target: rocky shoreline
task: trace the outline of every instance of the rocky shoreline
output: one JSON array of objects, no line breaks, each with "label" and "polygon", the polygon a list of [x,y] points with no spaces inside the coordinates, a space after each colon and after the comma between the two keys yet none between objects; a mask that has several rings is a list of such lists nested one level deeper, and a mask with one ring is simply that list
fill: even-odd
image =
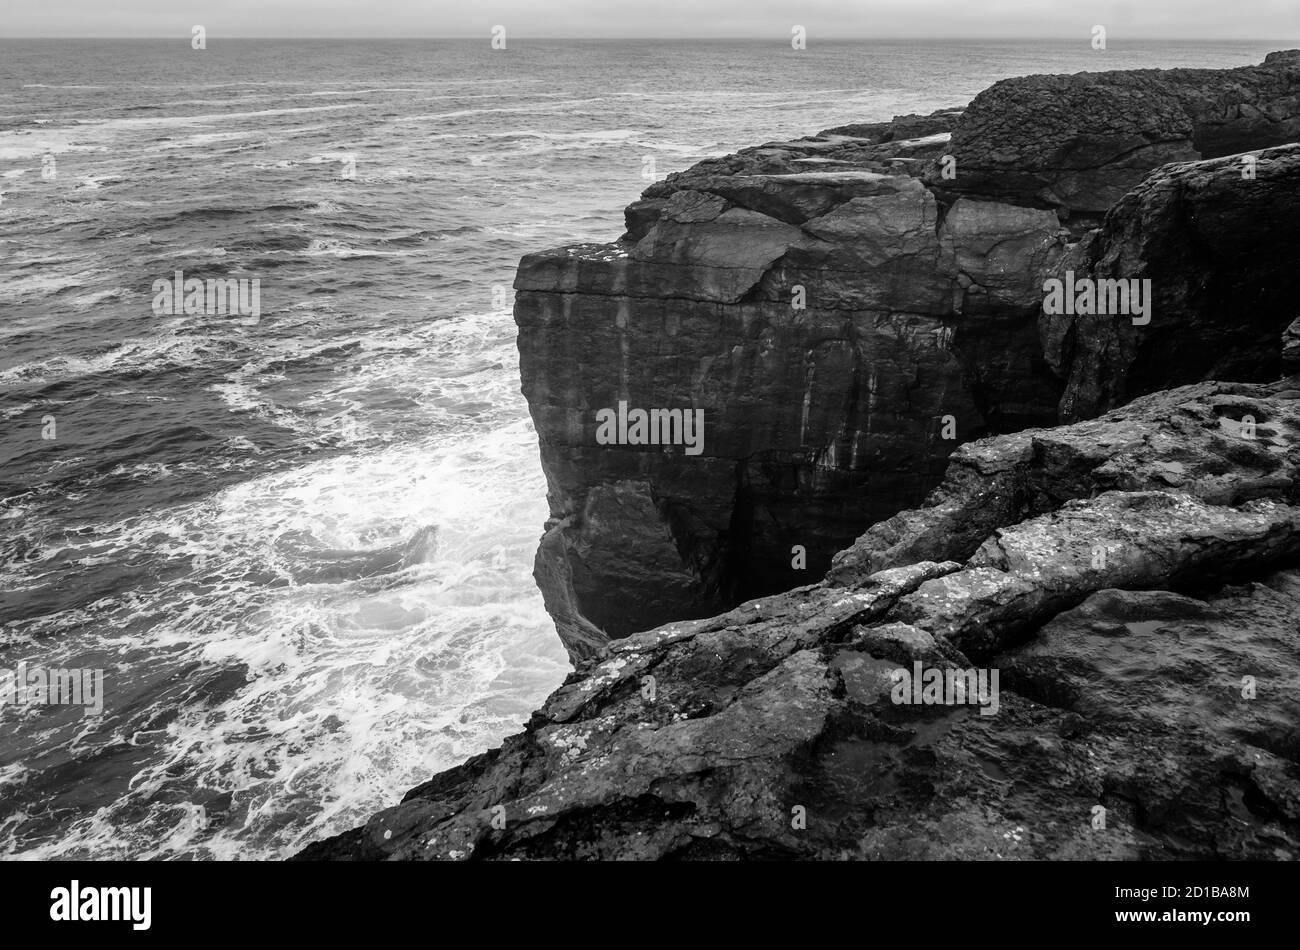
[{"label": "rocky shoreline", "polygon": [[[1250,68],[1039,75],[997,83],[964,109],[837,129],[704,162],[654,185],[629,207],[621,240],[527,255],[515,280],[522,381],[538,434],[552,512],[537,558],[537,582],[577,669],[517,736],[422,785],[361,827],[306,848],[305,859],[624,858],[1300,858],[1300,308],[1300,50]],[[624,404],[702,412],[704,451],[597,439],[597,412]],[[1136,309],[1101,315],[1082,305],[1044,310],[1044,287],[1053,280],[1147,294]],[[950,685],[968,672],[982,702],[905,689],[909,671]]]}]

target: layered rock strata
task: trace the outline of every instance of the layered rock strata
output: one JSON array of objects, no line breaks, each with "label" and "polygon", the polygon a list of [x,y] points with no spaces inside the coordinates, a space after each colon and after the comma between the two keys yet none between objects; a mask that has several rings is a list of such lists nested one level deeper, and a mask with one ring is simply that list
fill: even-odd
[{"label": "layered rock strata", "polygon": [[[702,163],[655,184],[627,209],[627,233],[615,243],[561,248],[524,257],[515,284],[523,387],[538,434],[551,511],[535,564],[538,583],[571,657],[593,657],[608,640],[675,619],[705,617],[751,598],[816,580],[867,526],[917,504],[937,484],[954,447],[982,436],[1092,416],[1140,394],[1217,375],[1246,380],[1275,379],[1282,366],[1276,336],[1291,319],[1296,277],[1296,149],[1266,147],[1295,139],[1300,112],[1300,55],[1287,53],[1243,69],[1144,71],[1006,80],[977,97],[968,108],[833,129],[812,138],[773,143]],[[1085,320],[1042,314],[1045,280],[1068,269],[1083,277],[1152,280],[1155,312],[1145,327],[1119,317]],[[704,437],[694,453],[668,425],[601,438],[600,414],[622,410],[699,412]],[[1256,177],[1242,178],[1240,158],[1206,158],[1255,149]],[[1080,231],[1118,201],[1100,231]]]}]

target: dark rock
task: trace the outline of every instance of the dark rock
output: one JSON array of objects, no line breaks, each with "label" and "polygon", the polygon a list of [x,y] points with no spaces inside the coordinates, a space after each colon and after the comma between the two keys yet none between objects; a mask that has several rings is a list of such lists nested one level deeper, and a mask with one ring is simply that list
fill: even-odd
[{"label": "dark rock", "polygon": [[1110,210],[1103,226],[1062,257],[1052,276],[1063,280],[1067,271],[1084,280],[1150,281],[1150,311],[1138,318],[1127,314],[1043,315],[1039,321],[1047,363],[1067,382],[1060,409],[1063,420],[1087,418],[1141,395],[1195,379],[1273,380],[1283,372],[1278,340],[1295,316],[1300,289],[1300,144],[1209,161],[1168,166],[1151,175]]},{"label": "dark rock", "polygon": [[850,547],[836,555],[826,582],[849,587],[875,572],[920,560],[967,560],[996,529],[1055,511],[1070,500],[1090,498],[1102,492],[1179,491],[1214,506],[1238,506],[1257,498],[1300,504],[1296,451],[1300,441],[1300,402],[1290,395],[1298,381],[1267,384],[1203,383],[1143,397],[1098,419],[1052,429],[1034,429],[963,445],[953,455],[943,482],[919,509],[905,511],[873,526]]},{"label": "dark rock", "polygon": [[1032,76],[1003,80],[974,98],[954,131],[948,152],[956,158],[956,178],[946,179],[933,167],[927,177],[936,189],[953,194],[972,194],[1060,210],[1063,215],[1095,220],[1154,169],[1164,164],[1213,158],[1300,140],[1300,59],[1293,52],[1270,55],[1263,65],[1227,70],[1193,69],[1143,70]]},{"label": "dark rock", "polygon": [[[960,442],[1096,414],[1134,395],[1205,378],[1275,379],[1280,371],[1278,310],[1295,289],[1292,165],[1292,148],[1260,152],[1259,175],[1247,188],[1228,182],[1232,160],[1164,168],[1125,197],[1100,234],[1074,246],[1060,218],[1086,209],[1074,199],[1101,189],[1107,206],[1161,161],[1275,143],[1300,121],[1293,58],[1277,57],[1266,66],[1232,70],[1141,71],[1007,81],[984,94],[968,109],[837,129],[700,163],[651,186],[628,210],[624,239],[527,255],[515,282],[523,388],[537,430],[552,508],[534,573],[572,657],[590,656],[605,640],[681,618],[700,617],[822,577],[834,556],[870,525],[918,504],[939,481],[951,450]],[[1152,278],[1158,311],[1147,327],[1040,319],[1044,280],[1070,261],[1083,273]],[[687,455],[681,445],[600,444],[595,413],[624,403],[633,408],[702,411],[703,450]],[[950,150],[959,160],[956,180],[945,179],[934,162]],[[1166,120],[1185,137],[1174,144],[1147,134]],[[1094,127],[1089,117],[1118,103],[1133,108]]]},{"label": "dark rock", "polygon": [[[934,198],[916,179],[861,169],[707,182],[661,197],[658,216],[635,244],[571,248],[525,257],[516,280],[521,370],[551,487],[552,519],[539,553],[537,577],[571,654],[581,655],[604,634],[617,636],[679,617],[708,615],[754,595],[780,590],[825,570],[831,556],[870,523],[920,499],[938,477],[957,432],[941,438],[946,415],[964,435],[977,435],[1001,412],[996,394],[971,394],[954,338],[969,339],[972,352],[989,351],[988,389],[1006,382],[1009,417],[1046,422],[1060,393],[1038,356],[1033,318],[1041,298],[1032,278],[1008,273],[1017,254],[1046,269],[1064,249],[1052,214],[971,201],[959,202],[941,227]],[[596,411],[623,401],[632,406],[699,409],[705,421],[704,450],[694,458],[677,448],[596,444]],[[968,337],[954,322],[966,305],[973,314],[999,314]],[[806,573],[791,567],[796,544],[807,550]],[[796,288],[802,288],[807,309],[791,307]]]},{"label": "dark rock", "polygon": [[1293,371],[1300,370],[1300,318],[1296,318],[1287,328],[1283,335],[1282,361],[1285,366]]},{"label": "dark rock", "polygon": [[[1282,382],[1268,387],[1203,384],[1149,398],[1132,411],[1055,431],[993,438],[968,451],[1059,495],[1033,518],[1013,503],[981,505],[960,461],[937,496],[948,501],[895,519],[937,551],[959,508],[979,515],[986,535],[964,563],[920,559],[855,578],[849,588],[821,584],[746,603],[717,618],[677,622],[611,643],[549,698],[524,731],[495,750],[439,775],[357,829],[309,848],[300,857],[337,859],[916,858],[1300,858],[1300,708],[1288,687],[1300,674],[1300,569],[1300,507],[1295,506],[1300,457],[1300,404]],[[951,679],[966,669],[987,688],[932,705],[909,703],[899,677],[919,664]],[[1220,421],[1248,406],[1269,422],[1257,445]],[[1200,430],[1199,439],[1180,454],[1179,436]],[[1088,459],[1052,461],[1078,450]]]},{"label": "dark rock", "polygon": [[1209,506],[1185,495],[1155,492],[1109,492],[1092,499],[1071,501],[1055,512],[994,532],[960,571],[932,580],[898,603],[890,616],[931,632],[978,660],[993,654],[1102,586],[1135,589],[1183,588],[1229,579],[1242,563],[1270,563],[1300,556],[1300,509],[1270,501],[1251,502],[1241,508]]},{"label": "dark rock", "polygon": [[894,117],[890,122],[852,124],[829,129],[819,133],[818,137],[823,138],[837,135],[865,139],[874,144],[886,143],[921,138],[951,132],[964,112],[964,108],[950,108],[936,111],[926,116],[914,114]]}]

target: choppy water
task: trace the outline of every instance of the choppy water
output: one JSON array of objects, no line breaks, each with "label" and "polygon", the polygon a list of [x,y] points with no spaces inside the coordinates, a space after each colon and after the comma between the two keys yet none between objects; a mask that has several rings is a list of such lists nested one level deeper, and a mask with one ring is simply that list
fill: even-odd
[{"label": "choppy water", "polygon": [[[0,664],[105,669],[107,698],[101,718],[60,706],[0,709],[0,853],[28,857],[276,857],[361,821],[413,785],[514,733],[568,669],[529,572],[545,512],[545,484],[519,383],[508,287],[520,254],[551,245],[616,237],[650,156],[658,176],[735,148],[844,123],[961,104],[995,79],[1036,71],[1257,63],[1269,47],[1255,44],[1117,46],[1101,54],[1079,44],[846,44],[607,42],[514,41],[504,53],[478,41],[220,41],[194,52],[185,37],[174,41],[0,41]],[[438,528],[437,551],[422,562],[384,576],[305,583],[282,539],[309,534],[330,548],[365,550],[398,543],[426,525]],[[262,319],[153,314],[151,284],[173,274],[260,279]],[[56,439],[42,439],[45,417],[54,416]]]}]

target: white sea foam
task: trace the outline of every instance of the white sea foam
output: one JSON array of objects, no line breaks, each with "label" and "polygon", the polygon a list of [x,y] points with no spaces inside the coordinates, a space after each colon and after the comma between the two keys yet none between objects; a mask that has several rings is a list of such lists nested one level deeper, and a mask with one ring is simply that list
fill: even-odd
[{"label": "white sea foam", "polygon": [[57,155],[73,151],[94,151],[103,147],[98,145],[74,142],[74,138],[80,138],[75,132],[69,130],[43,129],[38,132],[31,132],[20,130],[11,130],[0,132],[0,160],[18,160],[41,157],[48,153]]},{"label": "white sea foam", "polygon": [[[15,384],[47,383],[55,380],[110,372],[121,366],[155,369],[165,366],[176,367],[198,365],[210,359],[217,342],[213,337],[199,335],[182,337],[162,333],[154,337],[133,338],[93,355],[56,355],[40,360],[20,364],[0,372],[0,383]],[[86,295],[86,306],[105,296],[124,293],[120,287],[114,290]]]},{"label": "white sea foam", "polygon": [[568,109],[581,104],[600,101],[594,97],[589,99],[576,99],[563,102],[548,102],[532,106],[516,106],[493,108],[464,109],[447,112],[405,116],[400,117],[394,121],[403,123],[460,118],[471,116],[497,114],[526,114],[542,112],[551,112],[560,108]]},{"label": "white sea foam", "polygon": [[161,152],[187,148],[206,148],[217,144],[241,141],[256,137],[262,137],[264,133],[247,130],[196,133],[179,140],[171,140],[150,146],[148,150]]},{"label": "white sea foam", "polygon": [[15,303],[35,297],[47,296],[68,289],[81,287],[95,276],[87,272],[69,273],[59,273],[34,273],[11,277],[0,283],[0,301]]},{"label": "white sea foam", "polygon": [[[180,581],[164,592],[170,618],[150,633],[149,650],[170,663],[246,669],[249,683],[215,705],[186,705],[121,802],[77,822],[56,840],[24,853],[31,858],[73,855],[164,857],[181,853],[226,858],[289,853],[316,837],[354,824],[416,782],[512,732],[568,668],[528,573],[526,556],[545,511],[543,481],[527,450],[536,438],[523,419],[489,431],[388,446],[379,451],[324,460],[234,486],[209,501],[156,518],[132,519],[101,535],[97,545],[121,551],[162,536],[177,556],[209,554],[201,588]],[[284,561],[274,541],[288,531],[307,530],[329,545],[364,548],[400,541],[422,523],[439,526],[437,553],[392,579],[259,589],[244,579],[254,571],[277,573]],[[232,821],[213,826],[197,804],[153,805],[154,817],[124,830],[112,817],[117,808],[138,808],[174,783],[179,767],[190,785],[235,791]],[[96,650],[121,656],[139,645],[107,629]]]}]

